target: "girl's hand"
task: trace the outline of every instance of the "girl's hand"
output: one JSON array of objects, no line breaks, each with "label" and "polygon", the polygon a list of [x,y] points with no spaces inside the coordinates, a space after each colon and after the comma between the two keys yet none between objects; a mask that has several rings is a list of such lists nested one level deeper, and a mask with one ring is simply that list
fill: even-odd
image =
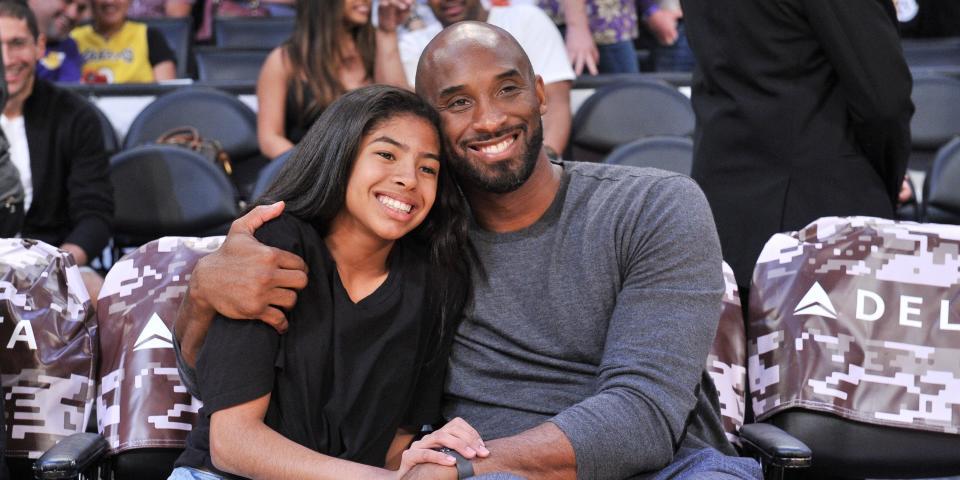
[{"label": "girl's hand", "polygon": [[446,447],[456,451],[465,458],[470,459],[487,457],[490,453],[486,448],[478,432],[464,420],[458,417],[452,420],[442,427],[412,444],[409,449],[403,452],[400,468],[397,472],[398,478],[402,477],[414,466],[421,463],[434,463],[446,466],[454,466],[456,462],[454,457],[432,449]]}]

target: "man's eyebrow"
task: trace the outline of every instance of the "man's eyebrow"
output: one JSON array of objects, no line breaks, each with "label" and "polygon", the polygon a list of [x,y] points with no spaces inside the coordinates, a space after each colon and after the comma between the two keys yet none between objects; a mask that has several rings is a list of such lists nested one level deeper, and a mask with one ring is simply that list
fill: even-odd
[{"label": "man's eyebrow", "polygon": [[460,84],[462,85],[458,85],[447,87],[441,90],[438,96],[440,99],[447,96],[452,95],[464,89],[465,89],[465,85]]},{"label": "man's eyebrow", "polygon": [[383,135],[372,140],[370,143],[382,142],[390,144],[395,146],[404,150],[409,150],[408,146],[388,136]]},{"label": "man's eyebrow", "polygon": [[521,76],[519,70],[515,69],[511,69],[499,74],[495,77],[498,81],[499,80],[516,76]]}]

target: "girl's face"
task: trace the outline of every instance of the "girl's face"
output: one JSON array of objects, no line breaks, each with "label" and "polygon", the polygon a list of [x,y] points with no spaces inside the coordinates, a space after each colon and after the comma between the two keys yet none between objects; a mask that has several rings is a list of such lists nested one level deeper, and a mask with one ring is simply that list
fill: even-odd
[{"label": "girl's face", "polygon": [[130,4],[130,0],[93,0],[93,14],[96,22],[101,26],[107,29],[119,28],[126,20],[127,11]]},{"label": "girl's face", "polygon": [[342,226],[352,226],[365,233],[390,241],[397,240],[421,224],[435,201],[438,185],[440,146],[438,132],[429,122],[420,117],[410,114],[401,114],[384,121],[364,136],[348,182],[344,209],[334,220]]},{"label": "girl's face", "polygon": [[359,26],[364,25],[369,22],[371,11],[371,0],[344,0],[344,9],[343,13],[344,17],[344,22],[349,26]]}]

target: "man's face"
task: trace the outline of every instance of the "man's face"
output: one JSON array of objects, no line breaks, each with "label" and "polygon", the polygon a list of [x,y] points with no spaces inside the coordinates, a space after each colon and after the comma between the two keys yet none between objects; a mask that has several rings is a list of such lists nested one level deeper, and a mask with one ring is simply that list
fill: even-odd
[{"label": "man's face", "polygon": [[445,144],[452,167],[465,186],[495,193],[506,193],[517,189],[529,178],[535,166],[542,144],[542,127],[541,116],[545,109],[545,100],[542,80],[538,77],[530,78],[528,63],[511,48],[497,49],[469,42],[462,42],[436,52],[432,67],[421,93],[440,111]]},{"label": "man's face", "polygon": [[479,0],[428,0],[428,3],[434,14],[443,26],[448,26],[459,21],[472,20],[478,20],[481,6]]},{"label": "man's face", "polygon": [[85,14],[89,5],[86,0],[29,0],[29,7],[36,16],[40,30],[51,40],[61,40],[67,36]]},{"label": "man's face", "polygon": [[8,17],[0,17],[0,43],[2,43],[2,51],[5,70],[5,79],[8,85],[10,98],[24,98],[31,93],[37,61],[42,57],[44,48],[43,42],[33,38],[25,20]]}]

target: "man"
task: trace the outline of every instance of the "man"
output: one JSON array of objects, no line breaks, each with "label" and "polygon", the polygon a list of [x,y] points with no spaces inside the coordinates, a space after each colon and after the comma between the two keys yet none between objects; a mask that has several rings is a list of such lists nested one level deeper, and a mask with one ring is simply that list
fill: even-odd
[{"label": "man", "polygon": [[867,215],[893,219],[895,200],[903,182],[910,145],[911,78],[900,47],[892,0],[681,0],[687,33],[698,67],[694,76],[692,101],[697,117],[693,174],[709,200],[715,216],[725,259],[732,266],[742,294],[746,293],[757,257],[766,241],[776,232],[797,230],[817,218],[830,215]]},{"label": "man", "polygon": [[[25,216],[21,236],[47,242],[71,253],[78,265],[84,266],[105,247],[110,237],[113,211],[112,187],[109,181],[107,155],[97,114],[85,100],[36,77],[37,60],[43,55],[45,45],[34,15],[25,5],[8,0],[0,1],[0,39],[9,93],[9,99],[0,118],[0,125],[10,144],[11,157],[18,170],[25,189]],[[99,277],[91,270],[83,277],[94,299]]]},{"label": "man", "polygon": [[79,82],[81,78],[81,70],[83,62],[75,41],[68,34],[85,15],[88,5],[87,0],[29,0],[28,5],[35,14],[40,32],[45,36],[46,49],[41,58],[37,70],[37,78],[51,82]]},{"label": "man", "polygon": [[[656,477],[759,478],[759,467],[751,460],[725,457],[719,450],[732,452],[720,429],[713,386],[702,369],[717,325],[723,285],[718,244],[707,204],[694,183],[682,176],[659,171],[570,162],[552,163],[543,148],[540,115],[546,108],[544,88],[519,44],[503,30],[482,22],[463,22],[447,28],[427,46],[417,70],[417,91],[441,112],[445,150],[471,206],[476,223],[470,234],[484,272],[474,275],[474,298],[457,332],[450,359],[443,410],[446,418],[462,417],[481,433],[490,456],[469,461],[473,473],[507,472],[529,478],[622,479],[660,470]],[[277,205],[258,209],[235,223],[222,249],[199,262],[175,327],[185,363],[192,363],[215,310],[233,318],[260,318],[284,329],[281,310],[295,303],[294,289],[307,283],[300,258],[256,244],[249,233],[280,210]],[[458,478],[456,467],[421,465],[410,473],[413,478]],[[683,245],[683,239],[696,239],[697,245]]]},{"label": "man", "polygon": [[535,7],[526,5],[492,7],[488,10],[477,0],[429,0],[428,4],[439,22],[403,35],[400,40],[400,55],[410,85],[414,85],[417,65],[424,47],[444,28],[457,22],[467,20],[486,22],[506,30],[518,41],[533,64],[534,71],[543,78],[546,87],[547,111],[544,117],[544,144],[549,147],[554,158],[563,152],[567,143],[571,127],[570,89],[575,76],[568,60],[563,40],[558,30],[544,13]]}]

